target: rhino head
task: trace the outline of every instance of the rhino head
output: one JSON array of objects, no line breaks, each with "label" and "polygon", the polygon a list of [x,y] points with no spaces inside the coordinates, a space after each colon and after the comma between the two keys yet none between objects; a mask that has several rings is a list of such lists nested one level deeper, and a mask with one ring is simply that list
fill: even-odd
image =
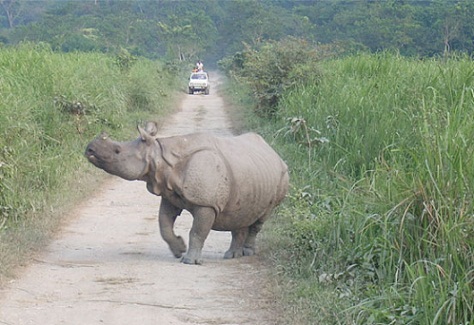
[{"label": "rhino head", "polygon": [[138,127],[140,137],[132,141],[126,142],[117,142],[110,139],[107,133],[103,132],[99,135],[87,145],[85,153],[86,158],[95,166],[113,175],[118,176],[127,180],[143,180],[147,174],[155,152],[159,147],[156,142],[155,137],[157,130],[155,123],[148,123],[145,129]]}]

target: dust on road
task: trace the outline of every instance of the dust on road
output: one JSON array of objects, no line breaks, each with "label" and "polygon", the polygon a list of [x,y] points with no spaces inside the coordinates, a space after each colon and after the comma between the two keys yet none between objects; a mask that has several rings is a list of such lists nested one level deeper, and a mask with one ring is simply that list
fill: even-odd
[{"label": "dust on road", "polygon": [[[265,293],[266,271],[256,256],[232,260],[221,259],[230,244],[231,233],[212,231],[205,243],[202,256],[204,264],[200,266],[184,265],[174,258],[159,234],[157,220],[160,198],[147,192],[144,182],[131,182],[112,177],[98,191],[94,198],[81,204],[74,213],[76,217],[62,230],[60,234],[22,275],[0,292],[0,324],[38,324],[45,325],[60,324],[83,325],[102,324],[125,325],[170,324],[275,324],[269,298]],[[187,95],[183,98],[179,112],[172,116],[159,132],[162,137],[205,130],[220,134],[229,134],[231,125],[225,113],[223,100],[218,94],[219,79],[214,76],[210,95]],[[192,220],[191,214],[184,211],[177,221],[175,228],[176,234],[187,239]]]}]

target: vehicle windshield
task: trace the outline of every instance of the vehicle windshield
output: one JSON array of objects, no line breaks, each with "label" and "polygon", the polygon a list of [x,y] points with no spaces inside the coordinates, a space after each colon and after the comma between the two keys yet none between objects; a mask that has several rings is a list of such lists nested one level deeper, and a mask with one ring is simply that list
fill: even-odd
[{"label": "vehicle windshield", "polygon": [[192,74],[191,77],[191,79],[198,80],[205,80],[207,79],[207,75],[205,74]]}]

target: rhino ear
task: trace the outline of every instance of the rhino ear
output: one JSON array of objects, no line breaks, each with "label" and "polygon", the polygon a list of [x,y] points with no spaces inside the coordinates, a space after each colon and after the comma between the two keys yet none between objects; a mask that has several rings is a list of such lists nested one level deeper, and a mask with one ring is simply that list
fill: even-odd
[{"label": "rhino ear", "polygon": [[147,145],[151,145],[155,140],[156,139],[145,130],[139,126],[137,127],[140,134],[141,139],[144,141],[146,141]]},{"label": "rhino ear", "polygon": [[145,131],[150,135],[154,137],[157,133],[158,131],[158,127],[156,122],[147,122],[145,127]]}]

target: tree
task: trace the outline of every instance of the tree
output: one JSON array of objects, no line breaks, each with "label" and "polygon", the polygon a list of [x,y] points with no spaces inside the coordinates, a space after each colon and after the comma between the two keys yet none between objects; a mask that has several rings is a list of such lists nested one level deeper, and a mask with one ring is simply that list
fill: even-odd
[{"label": "tree", "polygon": [[158,32],[160,39],[166,43],[168,48],[168,55],[181,61],[185,61],[194,60],[200,57],[215,45],[217,37],[217,31],[211,19],[203,12],[199,12],[188,11],[184,17],[179,17],[175,15],[170,16],[167,23],[162,21],[158,22]]},{"label": "tree", "polygon": [[296,25],[295,21],[301,22],[301,19],[295,19],[292,12],[277,6],[273,5],[271,1],[266,2],[251,0],[238,0],[234,1],[228,1],[221,4],[224,12],[226,13],[219,28],[219,43],[222,49],[221,52],[223,56],[237,52],[243,49],[243,44],[248,44],[253,46],[257,46],[267,40],[277,40],[292,34]]},{"label": "tree", "polygon": [[0,0],[0,3],[7,19],[9,28],[13,28],[15,19],[21,11],[21,4],[19,1],[15,0]]},{"label": "tree", "polygon": [[452,50],[463,51],[463,49],[469,52],[473,52],[474,28],[474,23],[471,21],[474,14],[474,4],[472,1],[462,0],[450,3],[444,3],[440,2],[436,4],[435,8],[439,10],[438,13],[439,20],[435,24],[439,32],[443,42],[443,54],[446,58]]},{"label": "tree", "polygon": [[386,50],[397,50],[405,54],[413,54],[411,50],[414,48],[416,41],[414,37],[421,26],[413,19],[412,6],[398,0],[391,0],[382,2],[367,1],[360,10],[365,11],[364,19],[357,21],[354,35],[356,39],[373,51]]},{"label": "tree", "polygon": [[75,1],[53,0],[32,1],[22,0],[0,0],[0,39],[5,43],[16,43],[24,40],[49,42],[54,49],[115,51],[123,47],[132,53],[155,58],[167,55],[171,58],[181,60],[209,59],[217,60],[244,50],[244,43],[256,48],[269,40],[279,40],[291,35],[324,44],[337,44],[347,49],[376,51],[390,49],[398,50],[401,54],[427,56],[448,54],[452,51],[472,54],[474,50],[474,0],[428,0],[424,1],[408,0],[315,0],[307,1],[285,0],[234,0],[230,1],[210,0],[191,1],[151,0],[130,1],[110,0],[93,0]]}]

